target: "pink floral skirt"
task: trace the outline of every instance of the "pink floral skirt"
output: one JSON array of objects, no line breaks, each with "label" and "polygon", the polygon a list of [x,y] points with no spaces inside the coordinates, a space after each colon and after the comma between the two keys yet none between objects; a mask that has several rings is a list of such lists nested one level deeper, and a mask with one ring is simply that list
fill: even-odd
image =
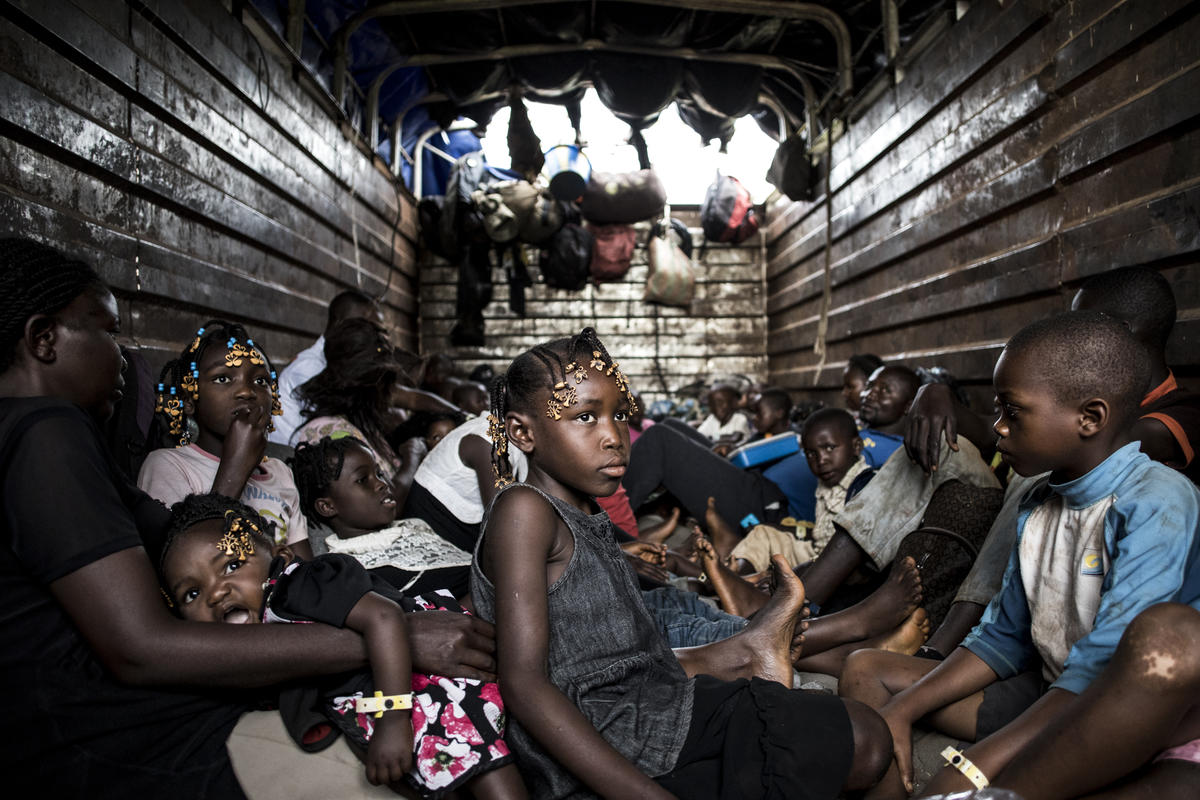
[{"label": "pink floral skirt", "polygon": [[[413,701],[412,720],[414,731],[414,766],[407,776],[408,782],[425,797],[438,798],[487,771],[509,763],[514,759],[503,739],[506,717],[497,684],[475,680],[414,673],[412,680]],[[364,749],[373,733],[374,716],[354,712],[354,696],[332,698],[329,716],[340,730]],[[449,610],[465,612],[452,600],[436,595],[424,595],[413,599],[418,610]]]}]

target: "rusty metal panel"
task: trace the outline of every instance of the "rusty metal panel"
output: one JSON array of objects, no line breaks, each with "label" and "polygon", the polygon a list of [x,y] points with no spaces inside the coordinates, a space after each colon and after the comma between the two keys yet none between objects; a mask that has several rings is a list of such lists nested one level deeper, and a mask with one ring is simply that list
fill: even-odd
[{"label": "rusty metal panel", "polygon": [[1086,0],[1067,4],[973,4],[965,17],[911,66],[903,82],[879,97],[870,108],[856,110],[832,153],[832,286],[825,362],[812,350],[821,313],[826,250],[826,198],[809,203],[776,202],[769,207],[767,285],[769,379],[834,403],[846,357],[864,351],[914,365],[942,364],[964,380],[975,398],[987,406],[993,361],[1007,338],[1033,319],[1067,307],[1080,281],[1110,268],[1141,263],[1161,271],[1175,288],[1180,317],[1167,353],[1183,379],[1200,377],[1200,155],[1200,11],[1194,3],[1131,4],[1108,0]]},{"label": "rusty metal panel", "polygon": [[412,200],[325,108],[291,78],[291,67],[267,55],[224,4],[204,2],[38,2],[23,0],[7,7],[0,20],[0,125],[0,234],[26,234],[57,244],[95,263],[117,294],[128,342],[143,347],[155,368],[206,318],[222,316],[242,321],[282,364],[323,330],[327,301],[340,290],[354,286],[383,297],[385,316],[397,344],[415,350],[418,338],[415,209]]}]

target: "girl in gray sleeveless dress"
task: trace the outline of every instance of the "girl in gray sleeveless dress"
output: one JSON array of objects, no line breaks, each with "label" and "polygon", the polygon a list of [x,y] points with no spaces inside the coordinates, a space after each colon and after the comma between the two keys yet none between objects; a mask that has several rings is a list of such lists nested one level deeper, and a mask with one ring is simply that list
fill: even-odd
[{"label": "girl in gray sleeveless dress", "polygon": [[[610,521],[592,499],[616,491],[629,456],[627,418],[633,401],[621,371],[589,328],[578,336],[541,345],[517,358],[492,388],[493,461],[498,485],[504,485],[487,511],[472,570],[472,598],[479,616],[496,624],[498,676],[511,718],[506,737],[534,797],[834,798],[843,789],[865,789],[887,766],[891,752],[855,754],[856,728],[864,719],[878,732],[883,720],[830,696],[799,692],[759,678],[726,682],[704,675],[689,679],[646,610],[633,574],[614,539]],[[509,485],[507,450],[517,446],[530,462],[526,483]]]}]

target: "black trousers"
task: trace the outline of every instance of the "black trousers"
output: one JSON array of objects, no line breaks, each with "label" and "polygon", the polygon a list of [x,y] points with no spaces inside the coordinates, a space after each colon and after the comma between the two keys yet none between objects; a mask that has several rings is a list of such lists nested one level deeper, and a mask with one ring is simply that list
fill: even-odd
[{"label": "black trousers", "polygon": [[725,521],[736,527],[747,514],[753,513],[762,522],[776,522],[787,514],[787,498],[778,487],[755,470],[744,470],[710,451],[711,441],[680,420],[668,419],[647,429],[632,446],[628,470],[622,482],[634,510],[661,484],[682,503],[689,514],[699,520],[703,519],[709,496],[715,497],[717,511]]}]

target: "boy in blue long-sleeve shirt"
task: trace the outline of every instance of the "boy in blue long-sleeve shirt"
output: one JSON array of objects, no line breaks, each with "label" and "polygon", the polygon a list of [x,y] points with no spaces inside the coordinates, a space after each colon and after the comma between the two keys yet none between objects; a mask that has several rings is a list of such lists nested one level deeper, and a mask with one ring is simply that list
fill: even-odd
[{"label": "boy in blue long-sleeve shirt", "polygon": [[1105,668],[1127,624],[1141,611],[1163,601],[1191,602],[1200,596],[1200,493],[1185,477],[1141,454],[1130,432],[1150,375],[1136,342],[1121,323],[1097,312],[1070,312],[1030,325],[1011,339],[997,363],[994,378],[999,415],[994,425],[1003,459],[1020,475],[1051,474],[1026,493],[1018,519],[1018,537],[1000,590],[977,627],[943,663],[869,652],[850,659],[843,675],[842,694],[879,708],[893,734],[896,762],[871,797],[903,797],[911,784],[911,725],[921,718],[957,738],[980,741],[926,787],[930,793],[969,789],[968,773],[985,780],[999,770]]}]

